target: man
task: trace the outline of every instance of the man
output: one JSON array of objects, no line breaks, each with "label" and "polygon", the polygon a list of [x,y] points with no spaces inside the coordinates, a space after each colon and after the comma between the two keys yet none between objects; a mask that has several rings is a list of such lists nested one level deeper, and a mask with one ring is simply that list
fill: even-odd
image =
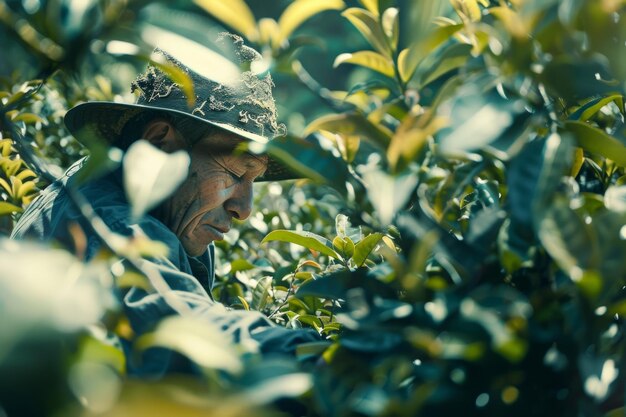
[{"label": "man", "polygon": [[[259,76],[251,71],[243,71],[237,81],[226,85],[197,74],[164,52],[157,50],[158,60],[131,85],[140,94],[136,104],[101,102],[83,103],[70,110],[65,117],[66,126],[79,140],[86,141],[96,137],[124,149],[141,137],[166,153],[185,149],[191,157],[188,177],[173,195],[154,210],[137,221],[131,221],[129,204],[125,195],[121,170],[84,184],[77,184],[76,179],[83,162],[72,166],[63,178],[49,186],[28,208],[14,229],[13,238],[33,238],[57,241],[73,249],[75,244],[70,230],[77,223],[86,235],[85,258],[90,259],[103,248],[103,242],[80,212],[67,190],[73,186],[87,201],[112,232],[128,236],[143,234],[166,244],[169,250],[167,257],[149,259],[144,266],[160,273],[168,288],[148,292],[134,287],[122,296],[122,303],[134,331],[139,334],[151,330],[164,316],[179,313],[175,304],[184,303],[187,312],[205,318],[240,343],[255,344],[263,353],[292,353],[298,343],[317,340],[315,332],[290,330],[274,326],[258,312],[229,311],[212,299],[211,293],[214,277],[214,255],[212,241],[221,240],[230,227],[233,219],[244,220],[251,214],[254,181],[283,178],[286,171],[265,156],[234,151],[243,141],[266,142],[283,133],[285,127],[277,123],[270,75]],[[142,361],[129,364],[129,372],[157,375],[181,368],[173,361],[171,352],[156,350],[145,355]],[[236,55],[244,65],[261,57],[257,52],[243,45],[242,38],[225,34],[224,39],[233,42]],[[195,100],[189,100],[184,90],[161,69],[184,71],[192,80]]]}]

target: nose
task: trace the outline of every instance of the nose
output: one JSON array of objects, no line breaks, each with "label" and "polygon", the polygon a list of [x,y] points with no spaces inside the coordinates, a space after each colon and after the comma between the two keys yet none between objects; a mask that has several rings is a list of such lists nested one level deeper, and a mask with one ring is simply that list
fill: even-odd
[{"label": "nose", "polygon": [[224,206],[227,212],[233,217],[239,220],[245,220],[250,216],[252,208],[253,190],[252,182],[248,181],[242,181],[241,183],[237,184],[235,189],[229,198],[224,202]]}]

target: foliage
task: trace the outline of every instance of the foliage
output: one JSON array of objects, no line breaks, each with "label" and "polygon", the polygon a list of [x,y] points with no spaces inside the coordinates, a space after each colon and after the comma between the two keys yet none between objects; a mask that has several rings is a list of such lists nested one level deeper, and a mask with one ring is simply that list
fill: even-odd
[{"label": "foliage", "polygon": [[[624,1],[453,1],[438,10],[429,1],[283,1],[273,17],[255,18],[271,6],[251,7],[244,1],[197,1],[193,5],[132,2],[93,2],[79,18],[70,18],[78,10],[59,0],[33,11],[25,10],[26,2],[0,2],[1,37],[19,41],[12,48],[40,65],[43,82],[19,80],[2,94],[3,167],[6,177],[3,214],[18,213],[32,195],[13,185],[32,176],[15,153],[18,137],[35,145],[17,148],[24,159],[55,159],[66,135],[47,109],[95,98],[95,91],[112,97],[123,76],[87,94],[78,93],[67,73],[79,78],[82,68],[105,73],[113,60],[97,53],[137,44],[123,65],[138,65],[147,54],[141,36],[152,26],[205,43],[203,27],[220,23],[246,37],[261,50],[280,87],[291,92],[281,107],[294,135],[270,144],[265,150],[310,179],[258,188],[257,213],[215,245],[220,260],[215,297],[234,308],[259,310],[286,327],[313,327],[326,341],[299,347],[298,359],[264,363],[254,352],[220,343],[210,330],[179,318],[166,319],[146,343],[171,347],[195,361],[204,372],[196,379],[180,383],[191,400],[172,400],[175,390],[167,378],[162,387],[126,380],[118,351],[78,327],[68,330],[50,323],[41,331],[10,334],[11,339],[30,346],[48,345],[59,339],[94,347],[72,354],[72,368],[60,349],[54,381],[69,381],[70,393],[57,393],[59,400],[40,415],[63,406],[113,414],[126,406],[141,413],[132,395],[170,407],[193,407],[234,415],[272,414],[285,395],[307,415],[339,416],[492,415],[561,415],[610,416],[623,412],[626,368],[624,334],[626,253],[626,138],[624,92],[626,87]],[[119,256],[134,259],[157,246],[114,245],[101,266],[106,295],[118,285],[146,285],[138,272],[112,268]],[[344,85],[333,91],[312,77],[311,49],[332,38],[330,64]],[[95,389],[91,384],[76,385],[83,367],[96,366],[111,397],[93,397],[80,407],[76,387]],[[112,306],[97,311],[101,327],[130,340],[123,315]],[[65,9],[74,26],[45,25],[43,9]],[[7,254],[38,257],[45,266],[54,261],[28,247],[17,250],[5,242]],[[312,23],[341,18],[340,39]],[[93,160],[111,160],[110,151],[91,146]],[[18,13],[31,30],[21,30],[8,17]],[[0,348],[0,364],[7,367],[14,354]],[[1,277],[3,290],[15,288],[4,269]],[[408,30],[424,16],[432,16],[419,30]],[[10,317],[28,322],[24,312],[10,310]],[[217,363],[205,352],[220,352],[225,360]],[[323,111],[310,109],[312,103],[324,103]],[[178,19],[157,18],[164,10]],[[22,262],[16,271],[33,274]],[[97,268],[72,259],[81,269]],[[317,366],[302,365],[313,357]]]}]

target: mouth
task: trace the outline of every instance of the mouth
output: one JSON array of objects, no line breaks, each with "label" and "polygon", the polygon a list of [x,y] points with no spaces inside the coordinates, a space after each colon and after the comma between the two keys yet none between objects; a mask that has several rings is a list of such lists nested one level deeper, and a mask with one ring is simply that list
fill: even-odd
[{"label": "mouth", "polygon": [[214,226],[208,224],[204,224],[203,223],[202,228],[208,235],[211,239],[212,241],[216,241],[223,240],[224,238],[224,234],[225,234],[229,231],[230,227],[226,227]]}]

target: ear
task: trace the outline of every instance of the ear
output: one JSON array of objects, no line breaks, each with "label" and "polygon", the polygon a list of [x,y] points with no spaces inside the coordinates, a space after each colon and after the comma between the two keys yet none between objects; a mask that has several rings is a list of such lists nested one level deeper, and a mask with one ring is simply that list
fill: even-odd
[{"label": "ear", "polygon": [[179,132],[174,127],[170,122],[160,119],[159,119],[148,122],[142,133],[142,138],[148,141],[153,145],[166,152],[170,153],[181,149],[185,149],[185,143]]}]

